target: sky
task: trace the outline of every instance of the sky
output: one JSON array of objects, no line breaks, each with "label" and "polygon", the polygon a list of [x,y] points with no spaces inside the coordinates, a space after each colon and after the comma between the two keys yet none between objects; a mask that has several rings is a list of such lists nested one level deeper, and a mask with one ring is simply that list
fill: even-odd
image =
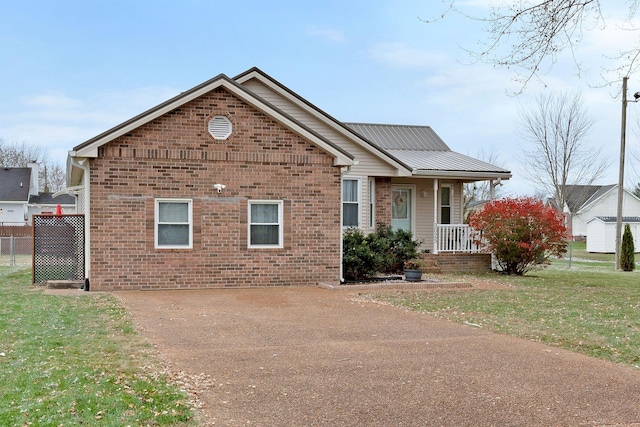
[{"label": "sky", "polygon": [[[532,103],[539,94],[555,90],[580,91],[586,111],[595,122],[587,143],[611,161],[610,169],[598,184],[617,183],[621,116],[620,87],[601,87],[600,67],[631,38],[612,24],[602,30],[596,22],[586,34],[578,52],[586,72],[577,77],[568,53],[558,58],[558,63],[543,76],[544,84],[532,81],[521,95],[514,95],[520,88],[512,71],[473,61],[467,51],[486,38],[480,23],[455,13],[427,24],[447,9],[447,0],[352,1],[348,0],[262,1],[139,0],[51,1],[19,0],[0,5],[0,138],[7,142],[24,142],[46,147],[50,160],[64,166],[69,149],[156,105],[221,73],[233,78],[254,65],[335,118],[343,121],[431,126],[454,151],[477,157],[492,151],[499,159],[494,163],[512,171],[513,177],[502,189],[502,195],[535,195],[538,190],[524,178],[523,151],[531,148],[518,134],[518,110]],[[640,104],[629,104],[627,143],[630,151],[640,148],[637,126]],[[459,0],[457,4],[463,11],[477,16],[486,15],[488,0]],[[630,76],[629,96],[640,89],[640,76]],[[633,186],[639,176],[628,164],[627,185]]]}]

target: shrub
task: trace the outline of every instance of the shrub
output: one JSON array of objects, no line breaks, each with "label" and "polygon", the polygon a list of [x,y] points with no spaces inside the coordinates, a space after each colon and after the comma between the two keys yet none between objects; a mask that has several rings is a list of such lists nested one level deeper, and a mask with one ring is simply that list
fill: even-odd
[{"label": "shrub", "polygon": [[391,274],[403,272],[404,264],[407,260],[418,258],[418,252],[419,242],[413,239],[412,232],[400,229],[395,231],[388,225],[379,223],[376,233],[370,234],[372,241],[372,248],[381,255],[380,266],[380,272],[386,274]]},{"label": "shrub", "polygon": [[509,274],[523,275],[537,265],[548,263],[550,255],[561,256],[566,250],[567,231],[563,224],[563,219],[559,213],[551,207],[545,205],[539,200],[529,197],[498,199],[487,203],[483,210],[475,213],[470,217],[469,223],[471,227],[481,231],[481,238],[478,243],[485,246],[486,250],[493,253],[501,269]]},{"label": "shrub", "polygon": [[402,273],[405,261],[418,257],[418,250],[419,242],[413,240],[412,233],[404,230],[393,231],[390,226],[383,224],[378,224],[377,232],[366,235],[359,229],[351,228],[345,231],[343,238],[343,275],[346,280],[359,280],[369,278],[379,273],[388,274]]},{"label": "shrub", "polygon": [[633,271],[635,267],[635,263],[634,254],[635,250],[634,246],[633,237],[629,224],[625,224],[624,232],[622,237],[620,257],[620,268],[624,271]]},{"label": "shrub", "polygon": [[360,280],[375,275],[378,271],[380,262],[378,254],[372,250],[370,243],[367,239],[362,231],[356,228],[349,228],[344,232],[343,241],[343,274],[345,279],[350,280]]}]

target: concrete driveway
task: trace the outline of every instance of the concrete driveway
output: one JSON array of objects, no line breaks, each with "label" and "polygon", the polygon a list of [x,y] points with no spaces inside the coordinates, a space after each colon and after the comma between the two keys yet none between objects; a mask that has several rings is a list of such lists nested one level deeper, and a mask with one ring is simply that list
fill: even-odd
[{"label": "concrete driveway", "polygon": [[358,301],[355,295],[316,288],[274,288],[194,291],[121,292],[116,294],[131,311],[140,330],[171,363],[173,368],[196,375],[202,373],[210,376],[212,385],[200,394],[205,425],[226,426],[640,426],[640,370],[610,363],[536,343],[500,335],[388,306]]}]

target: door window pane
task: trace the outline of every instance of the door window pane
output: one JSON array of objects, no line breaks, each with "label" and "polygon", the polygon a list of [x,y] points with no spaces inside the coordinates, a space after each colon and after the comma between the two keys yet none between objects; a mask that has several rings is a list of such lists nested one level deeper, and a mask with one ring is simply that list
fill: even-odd
[{"label": "door window pane", "polygon": [[409,195],[407,190],[392,190],[392,219],[408,219],[408,197]]}]

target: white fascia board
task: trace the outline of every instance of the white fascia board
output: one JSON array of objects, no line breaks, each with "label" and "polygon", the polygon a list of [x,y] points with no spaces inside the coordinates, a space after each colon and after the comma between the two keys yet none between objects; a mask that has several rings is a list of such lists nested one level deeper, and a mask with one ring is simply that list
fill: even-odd
[{"label": "white fascia board", "polygon": [[427,170],[414,170],[413,176],[420,177],[447,178],[459,179],[482,180],[498,179],[507,180],[513,176],[509,173],[476,172],[470,171],[449,171]]},{"label": "white fascia board", "polygon": [[329,119],[315,107],[313,107],[306,102],[302,102],[300,98],[287,90],[283,90],[280,86],[269,79],[265,78],[261,73],[254,71],[236,80],[239,85],[253,78],[255,78],[263,84],[271,89],[311,115],[318,119],[362,148],[389,164],[396,169],[396,176],[411,176],[411,172],[406,166],[390,157],[381,149],[376,149],[367,141],[363,140],[343,125],[338,123],[336,119]]}]

